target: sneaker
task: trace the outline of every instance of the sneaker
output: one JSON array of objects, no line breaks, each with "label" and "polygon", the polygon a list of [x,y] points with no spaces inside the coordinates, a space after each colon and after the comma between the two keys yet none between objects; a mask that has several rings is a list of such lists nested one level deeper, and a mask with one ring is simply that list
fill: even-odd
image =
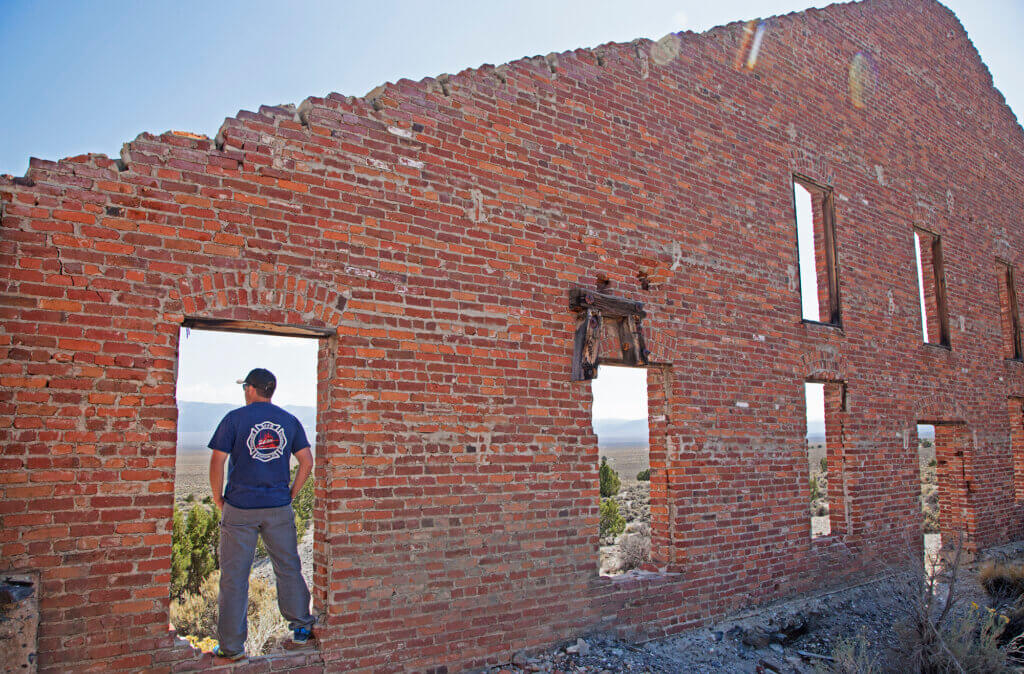
[{"label": "sneaker", "polygon": [[235,653],[230,653],[223,650],[219,644],[213,649],[212,653],[215,657],[231,661],[236,661],[246,658],[244,651]]},{"label": "sneaker", "polygon": [[302,645],[307,643],[311,640],[315,638],[311,629],[309,628],[298,628],[294,630],[292,643],[298,645]]}]

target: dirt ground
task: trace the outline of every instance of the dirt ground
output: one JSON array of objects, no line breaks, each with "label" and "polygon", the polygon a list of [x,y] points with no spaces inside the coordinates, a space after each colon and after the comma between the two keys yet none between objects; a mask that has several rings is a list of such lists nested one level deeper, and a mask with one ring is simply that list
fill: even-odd
[{"label": "dirt ground", "polygon": [[621,481],[624,486],[632,485],[637,483],[636,475],[641,471],[650,468],[648,445],[623,444],[602,445],[599,450],[600,456],[607,457],[609,463],[618,473]]},{"label": "dirt ground", "polygon": [[[551,672],[602,674],[615,672],[660,673],[762,673],[809,674],[828,666],[835,647],[861,639],[879,671],[903,672],[900,662],[893,662],[889,649],[896,644],[895,625],[908,616],[907,590],[910,576],[894,574],[840,590],[771,605],[736,614],[705,627],[668,638],[642,643],[631,643],[600,634],[591,634],[549,651],[516,654],[511,664],[489,669],[490,673]],[[972,602],[984,608],[990,601],[977,581],[977,564],[963,568],[954,588],[957,611],[968,611]],[[1024,541],[987,552],[986,558],[1024,560]],[[949,587],[940,585],[938,595],[945,596]]]}]

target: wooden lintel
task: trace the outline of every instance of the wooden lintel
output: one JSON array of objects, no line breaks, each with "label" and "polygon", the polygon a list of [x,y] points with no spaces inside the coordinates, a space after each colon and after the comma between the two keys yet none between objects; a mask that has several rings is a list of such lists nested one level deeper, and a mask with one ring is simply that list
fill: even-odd
[{"label": "wooden lintel", "polygon": [[331,329],[289,324],[280,324],[258,321],[247,321],[227,319],[216,319],[196,317],[186,317],[181,325],[186,328],[232,332],[238,332],[313,338],[322,338],[334,336],[337,331]]},{"label": "wooden lintel", "polygon": [[588,309],[598,312],[606,317],[615,317],[638,316],[642,318],[646,316],[642,303],[613,296],[578,287],[570,290],[570,308],[575,311],[582,311]]}]

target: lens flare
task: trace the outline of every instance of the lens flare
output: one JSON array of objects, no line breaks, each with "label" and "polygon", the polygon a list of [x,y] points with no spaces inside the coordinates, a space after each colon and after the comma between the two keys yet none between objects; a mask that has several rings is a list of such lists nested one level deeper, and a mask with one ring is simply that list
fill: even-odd
[{"label": "lens flare", "polygon": [[736,69],[745,68],[752,70],[756,65],[763,38],[767,28],[767,22],[752,20],[746,23],[742,42],[737,52],[734,64]]},{"label": "lens flare", "polygon": [[876,66],[870,54],[863,52],[858,52],[851,60],[849,67],[849,80],[850,98],[854,108],[863,109],[869,105],[874,97],[877,86],[878,75]]},{"label": "lens flare", "polygon": [[734,67],[739,70],[744,64],[746,55],[752,42],[756,26],[756,22],[752,20],[747,22],[744,28],[744,32],[742,41],[736,55]]},{"label": "lens flare", "polygon": [[760,22],[757,27],[755,32],[751,49],[746,62],[746,67],[751,70],[755,68],[762,41],[767,27],[765,22]]}]

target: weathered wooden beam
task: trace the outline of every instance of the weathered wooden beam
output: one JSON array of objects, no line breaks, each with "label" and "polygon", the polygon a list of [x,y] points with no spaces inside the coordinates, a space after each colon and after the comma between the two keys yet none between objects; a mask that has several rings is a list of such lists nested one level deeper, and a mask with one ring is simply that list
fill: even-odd
[{"label": "weathered wooden beam", "polygon": [[588,310],[582,316],[574,337],[574,349],[571,378],[572,381],[582,381],[595,379],[599,352],[599,340],[602,320],[600,314]]},{"label": "weathered wooden beam", "polygon": [[219,331],[277,335],[312,338],[332,337],[337,332],[331,329],[289,324],[280,324],[258,321],[246,321],[227,319],[214,319],[198,317],[186,317],[181,325],[187,328]]},{"label": "weathered wooden beam", "polygon": [[577,312],[588,308],[598,312],[606,318],[629,316],[638,316],[642,318],[646,316],[642,303],[613,296],[582,288],[577,287],[570,290],[570,308]]},{"label": "weathered wooden beam", "polygon": [[573,381],[589,380],[595,378],[599,362],[619,363],[630,366],[643,366],[649,363],[649,355],[642,332],[642,319],[645,315],[642,303],[580,288],[573,288],[570,292],[570,307],[579,313],[579,321],[575,334],[571,376]]}]

